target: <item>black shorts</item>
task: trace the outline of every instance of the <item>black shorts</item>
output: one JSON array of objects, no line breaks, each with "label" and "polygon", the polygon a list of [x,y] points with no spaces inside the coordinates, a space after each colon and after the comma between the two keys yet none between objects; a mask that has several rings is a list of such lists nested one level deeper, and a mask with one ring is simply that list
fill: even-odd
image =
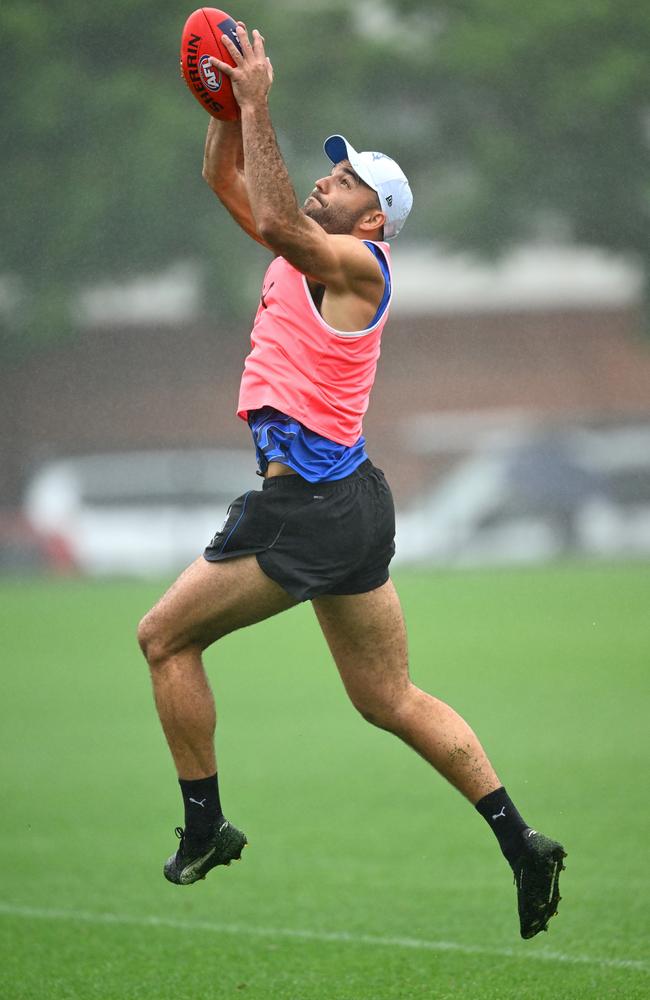
[{"label": "black shorts", "polygon": [[377,588],[387,581],[389,564],[394,552],[395,519],[392,495],[383,473],[367,460],[349,476],[341,480],[311,483],[296,474],[266,478],[261,491],[250,491],[233,501],[224,524],[204,551],[205,559],[212,562],[255,553],[261,570],[301,602],[323,594],[341,595],[363,593]]}]

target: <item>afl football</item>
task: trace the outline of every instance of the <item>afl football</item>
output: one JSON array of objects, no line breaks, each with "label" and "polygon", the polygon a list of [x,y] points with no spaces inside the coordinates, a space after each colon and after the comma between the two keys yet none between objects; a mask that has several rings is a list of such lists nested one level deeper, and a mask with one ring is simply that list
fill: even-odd
[{"label": "afl football", "polygon": [[233,121],[240,117],[240,110],[232,90],[232,86],[227,76],[210,64],[211,55],[223,62],[234,65],[233,59],[221,41],[222,35],[228,35],[240,49],[236,33],[236,21],[223,11],[215,8],[199,8],[190,15],[183,28],[180,54],[182,74],[191,92],[207,112],[217,119]]}]

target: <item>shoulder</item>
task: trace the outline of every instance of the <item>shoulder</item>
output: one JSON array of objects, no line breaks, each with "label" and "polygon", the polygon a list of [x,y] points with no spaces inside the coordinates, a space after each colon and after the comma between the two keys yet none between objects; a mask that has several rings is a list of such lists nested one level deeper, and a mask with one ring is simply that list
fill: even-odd
[{"label": "shoulder", "polygon": [[[380,262],[371,243],[350,235],[329,235],[328,240],[339,262],[340,267],[354,280],[377,280],[382,277]],[[384,247],[376,244],[382,252]]]}]

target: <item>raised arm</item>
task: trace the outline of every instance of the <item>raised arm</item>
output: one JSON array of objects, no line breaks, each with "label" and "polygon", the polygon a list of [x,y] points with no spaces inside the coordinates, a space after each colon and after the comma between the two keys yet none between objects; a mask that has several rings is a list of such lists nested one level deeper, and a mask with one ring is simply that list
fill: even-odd
[{"label": "raised arm", "polygon": [[268,246],[258,231],[249,200],[244,171],[244,155],[241,126],[240,122],[219,121],[211,118],[207,132],[203,165],[203,177],[232,216],[245,232],[258,242]]},{"label": "raised arm", "polygon": [[268,111],[267,97],[270,85],[266,70],[267,60],[264,49],[264,39],[256,29],[250,40],[244,26],[239,24],[237,30],[241,51],[224,35],[223,40],[235,63],[234,67],[216,59],[212,60],[214,66],[230,77],[241,111],[245,183],[252,220],[260,239],[309,277],[342,294],[352,292],[374,302],[383,285],[383,278],[377,261],[360,240],[351,235],[332,235],[301,210],[278,146]]}]

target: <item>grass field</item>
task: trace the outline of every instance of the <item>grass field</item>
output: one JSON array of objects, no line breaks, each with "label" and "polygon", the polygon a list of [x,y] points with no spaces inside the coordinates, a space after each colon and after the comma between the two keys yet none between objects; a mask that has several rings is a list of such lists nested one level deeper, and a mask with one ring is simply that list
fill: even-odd
[{"label": "grass field", "polygon": [[331,1000],[638,998],[650,996],[648,838],[648,663],[650,647],[650,566],[605,567],[568,565],[550,569],[397,575],[410,633],[413,675],[416,682],[452,703],[476,728],[524,817],[569,848],[560,913],[546,933],[527,943],[519,940],[512,878],[484,821],[411,751],[361,720],[347,703],[309,605],[226,639],[206,656],[220,711],[219,756],[223,807],[250,839],[242,864],[213,872],[206,881],[183,889],[164,882],[160,866],[174,847],[173,827],[183,819],[175,778],[154,714],[146,669],[134,640],[135,624],[164,586],[128,582],[19,582],[0,584],[3,674],[0,714],[2,767],[2,882],[0,890],[0,997],[16,1000],[210,1000],[220,998]]}]

